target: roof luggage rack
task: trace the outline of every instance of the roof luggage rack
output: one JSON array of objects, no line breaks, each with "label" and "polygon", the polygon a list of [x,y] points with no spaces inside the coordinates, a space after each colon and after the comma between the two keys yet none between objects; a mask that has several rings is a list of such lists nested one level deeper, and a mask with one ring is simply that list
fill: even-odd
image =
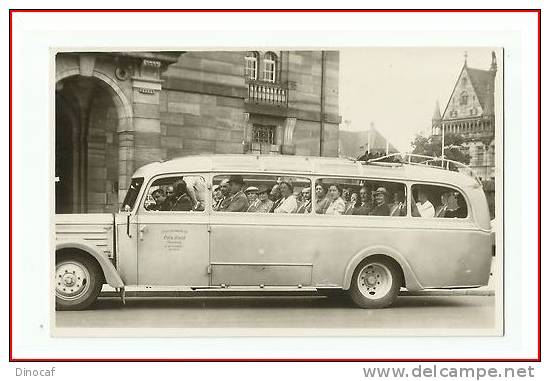
[{"label": "roof luggage rack", "polygon": [[463,163],[456,161],[439,157],[407,153],[394,153],[383,156],[367,160],[361,162],[368,164],[387,166],[392,166],[406,164],[428,166],[439,169],[465,173],[474,178],[481,187],[483,185],[471,167]]}]

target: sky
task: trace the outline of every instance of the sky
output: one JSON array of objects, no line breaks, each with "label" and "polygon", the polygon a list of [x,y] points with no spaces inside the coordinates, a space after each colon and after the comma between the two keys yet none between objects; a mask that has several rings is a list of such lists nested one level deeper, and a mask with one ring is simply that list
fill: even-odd
[{"label": "sky", "polygon": [[[364,48],[342,49],[340,53],[340,114],[343,120],[351,120],[351,130],[366,130],[371,123],[400,151],[409,151],[411,142],[416,134],[423,131],[428,132],[431,126],[431,119],[438,100],[442,114],[463,65],[466,51],[468,67],[488,70],[491,62],[491,52],[496,51],[498,70],[502,68],[502,54],[498,48],[408,48]],[[496,88],[501,89],[496,82]],[[497,82],[500,78],[497,73]]]}]

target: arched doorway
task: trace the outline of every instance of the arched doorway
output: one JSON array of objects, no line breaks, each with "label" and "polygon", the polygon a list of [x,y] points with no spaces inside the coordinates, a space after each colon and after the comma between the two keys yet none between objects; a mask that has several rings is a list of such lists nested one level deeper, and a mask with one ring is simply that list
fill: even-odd
[{"label": "arched doorway", "polygon": [[118,165],[118,137],[117,133],[120,116],[117,107],[117,95],[109,85],[97,78],[76,75],[58,81],[56,85],[56,135],[55,154],[56,198],[56,213],[112,212],[118,208]]}]

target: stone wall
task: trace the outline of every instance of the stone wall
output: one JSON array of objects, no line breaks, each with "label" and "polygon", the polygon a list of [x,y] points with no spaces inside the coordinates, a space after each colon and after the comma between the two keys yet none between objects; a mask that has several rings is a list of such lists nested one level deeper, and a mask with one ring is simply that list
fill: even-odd
[{"label": "stone wall", "polygon": [[182,55],[176,64],[171,65],[163,77],[163,89],[160,94],[160,110],[161,130],[160,147],[165,150],[167,159],[190,154],[213,153],[243,153],[244,115],[244,100],[247,90],[243,75],[243,52],[189,52]]},{"label": "stone wall", "polygon": [[118,185],[118,137],[117,133],[118,119],[117,111],[111,96],[102,86],[98,86],[92,99],[89,116],[87,143],[87,212],[91,213],[98,212],[109,212],[116,211],[118,207],[118,195],[117,191]]},{"label": "stone wall", "polygon": [[335,51],[326,51],[324,58],[324,79],[322,75],[322,51],[290,51],[288,59],[288,70],[289,92],[288,101],[289,113],[297,119],[296,128],[294,134],[294,142],[297,154],[308,155],[319,155],[319,144],[321,125],[321,96],[324,96],[324,111],[323,156],[338,156],[338,125],[340,121],[338,110],[338,86],[339,52]]}]

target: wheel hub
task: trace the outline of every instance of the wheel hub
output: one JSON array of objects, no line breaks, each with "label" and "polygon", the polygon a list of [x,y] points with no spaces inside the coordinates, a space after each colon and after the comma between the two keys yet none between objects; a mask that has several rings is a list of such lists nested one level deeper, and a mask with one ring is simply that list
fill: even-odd
[{"label": "wheel hub", "polygon": [[370,299],[378,299],[384,297],[390,290],[392,283],[392,277],[391,272],[383,263],[372,263],[367,265],[362,269],[358,278],[358,287],[361,293],[366,297]]},{"label": "wheel hub", "polygon": [[68,261],[59,263],[56,268],[56,275],[55,279],[56,285],[56,295],[61,298],[67,300],[75,299],[79,297],[88,290],[90,275],[87,269],[81,264],[77,262]]},{"label": "wheel hub", "polygon": [[75,283],[75,276],[74,278],[73,274],[65,274],[65,276],[63,276],[63,283],[68,287],[73,286]]}]

